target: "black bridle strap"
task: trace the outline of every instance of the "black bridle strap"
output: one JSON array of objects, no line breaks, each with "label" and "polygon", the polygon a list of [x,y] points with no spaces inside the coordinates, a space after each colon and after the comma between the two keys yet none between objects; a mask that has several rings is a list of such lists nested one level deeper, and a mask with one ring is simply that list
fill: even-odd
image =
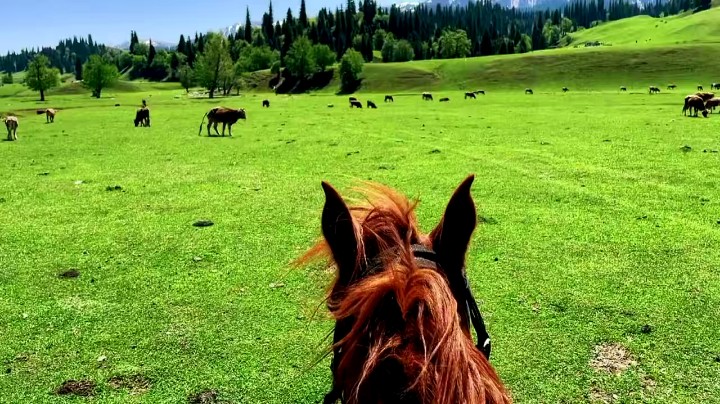
[{"label": "black bridle strap", "polygon": [[[470,320],[477,335],[478,341],[476,347],[489,361],[491,350],[491,341],[476,301],[473,295],[466,275],[463,270],[461,280],[454,280],[446,273],[454,296],[459,306],[465,306]],[[422,245],[416,244],[410,246],[416,261],[420,266],[438,269],[438,261],[437,254],[432,250]],[[459,285],[460,281],[463,285]]]}]

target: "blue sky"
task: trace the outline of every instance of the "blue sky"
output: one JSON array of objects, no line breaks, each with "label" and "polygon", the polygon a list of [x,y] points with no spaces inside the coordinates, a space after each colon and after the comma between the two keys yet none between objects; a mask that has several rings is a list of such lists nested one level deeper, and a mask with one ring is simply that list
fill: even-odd
[{"label": "blue sky", "polygon": [[[191,34],[220,29],[238,22],[244,22],[246,6],[250,6],[252,21],[259,21],[268,7],[269,1],[236,0],[75,0],[70,2],[53,0],[31,0],[29,4],[22,1],[2,1],[2,15],[12,16],[13,23],[0,23],[0,54],[38,46],[56,46],[59,40],[77,35],[78,37],[92,34],[94,40],[110,45],[116,45],[129,39],[130,30],[135,30],[141,38],[152,38],[163,41],[176,42],[181,34]],[[301,0],[273,0],[275,19],[283,19],[288,7],[292,7],[293,13],[297,17]],[[312,16],[322,7],[333,7],[344,4],[347,0],[306,0],[307,12]],[[385,4],[391,1],[381,1]]]}]

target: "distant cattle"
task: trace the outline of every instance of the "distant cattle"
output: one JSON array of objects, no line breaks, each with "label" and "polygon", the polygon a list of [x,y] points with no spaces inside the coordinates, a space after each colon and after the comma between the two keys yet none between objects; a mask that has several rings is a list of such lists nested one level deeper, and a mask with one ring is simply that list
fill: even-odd
[{"label": "distant cattle", "polygon": [[355,101],[357,101],[359,100],[355,97],[349,97],[349,102],[351,103]]},{"label": "distant cattle", "polygon": [[704,91],[703,87],[702,85],[698,85],[697,88],[698,91]]},{"label": "distant cattle", "polygon": [[46,112],[46,123],[53,123],[55,118],[56,112],[58,112],[54,109],[50,108],[51,109],[46,109],[45,114]]},{"label": "distant cattle", "polygon": [[480,94],[485,95],[485,91],[483,90],[475,90],[474,93],[476,94]]},{"label": "distant cattle", "polygon": [[525,89],[525,94],[534,94],[532,89],[528,88]]},{"label": "distant cattle", "polygon": [[422,99],[426,101],[432,101],[433,99],[433,97],[431,93],[427,92],[423,92],[422,95]]},{"label": "distant cattle", "polygon": [[355,107],[356,108],[362,109],[362,103],[356,100],[352,101],[350,101],[350,106],[351,108]]},{"label": "distant cattle", "polygon": [[697,117],[699,111],[702,111],[703,116],[707,117],[708,112],[706,108],[703,100],[701,97],[694,95],[690,95],[685,98],[685,101],[683,111],[684,116],[689,109],[690,111],[690,115]]},{"label": "distant cattle", "polygon": [[384,102],[394,102],[393,96],[390,95],[386,95],[384,99]]},{"label": "distant cattle", "polygon": [[711,85],[711,89],[713,89],[720,90],[720,83],[712,83]]},{"label": "distant cattle", "polygon": [[564,93],[569,91],[569,88],[565,87],[563,87],[562,90],[563,94]]},{"label": "distant cattle", "polygon": [[328,104],[327,107],[329,108],[333,108],[334,106],[334,104]]},{"label": "distant cattle", "polygon": [[667,86],[667,90],[673,90],[677,88],[677,85],[673,84],[671,84]]},{"label": "distant cattle", "polygon": [[7,116],[4,120],[7,131],[7,140],[12,141],[17,140],[17,136],[16,132],[19,125],[18,118],[14,116]]},{"label": "distant cattle", "polygon": [[625,92],[627,91],[627,88],[625,86],[621,86],[620,89],[620,91]]},{"label": "distant cattle", "polygon": [[148,108],[144,107],[140,108],[136,111],[136,118],[135,116],[134,123],[135,127],[141,126],[142,127],[149,127],[150,125],[150,113]]},{"label": "distant cattle", "polygon": [[471,92],[467,92],[464,94],[464,98],[467,99],[467,98],[476,99],[476,97],[475,93]]},{"label": "distant cattle", "polygon": [[367,100],[367,108],[376,109],[377,107],[375,103],[369,100]]},{"label": "distant cattle", "polygon": [[271,107],[270,106],[270,104],[269,100],[266,99],[262,101],[262,107],[267,108]]},{"label": "distant cattle", "polygon": [[208,136],[210,136],[210,128],[212,125],[217,135],[220,135],[217,128],[219,123],[223,123],[222,134],[223,137],[227,125],[230,137],[232,134],[232,125],[241,119],[246,121],[246,113],[245,109],[234,109],[223,107],[215,107],[205,114],[202,119],[198,135],[201,134],[205,116],[208,120],[207,129]]},{"label": "distant cattle", "polygon": [[441,102],[448,102],[451,100],[447,97],[443,97],[445,98],[442,98],[438,101]]},{"label": "distant cattle", "polygon": [[655,94],[660,92],[660,88],[655,86],[649,86],[649,94]]}]

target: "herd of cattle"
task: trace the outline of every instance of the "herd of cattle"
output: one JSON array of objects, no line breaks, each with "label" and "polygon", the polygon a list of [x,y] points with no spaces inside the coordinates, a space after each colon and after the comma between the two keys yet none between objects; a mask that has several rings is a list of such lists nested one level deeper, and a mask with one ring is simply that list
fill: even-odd
[{"label": "herd of cattle", "polygon": [[[208,121],[207,128],[208,136],[212,135],[209,128],[213,127],[217,136],[221,135],[217,128],[218,124],[223,123],[222,135],[224,137],[226,126],[231,137],[232,135],[232,125],[241,119],[246,120],[246,109],[235,109],[223,107],[215,107],[206,113],[201,121],[199,135],[202,133],[202,127],[206,117]],[[720,105],[720,98],[716,98],[714,93],[704,92],[702,86],[697,86],[698,92],[685,97],[684,101],[683,114],[697,117],[700,112],[705,118]],[[150,111],[144,99],[142,105],[135,113],[134,126],[150,127]],[[18,116],[10,115],[3,118],[7,131],[7,141],[17,140],[17,131],[19,124]],[[36,110],[38,115],[45,114],[47,123],[53,123],[57,112],[54,108]],[[479,94],[485,95],[485,90],[476,90],[471,92],[464,92],[464,98],[476,99]],[[350,108],[362,108],[363,104],[355,97],[349,97]],[[433,101],[433,94],[424,91],[421,95],[423,101]],[[660,88],[656,86],[649,86],[649,94],[655,94],[660,92]],[[366,100],[366,107],[375,110],[377,106],[372,100]],[[385,95],[384,103],[394,102],[393,95]],[[262,102],[262,108],[269,108],[271,102],[265,98]],[[710,88],[720,90],[720,83],[712,83]],[[678,87],[674,84],[670,84],[666,87],[672,91]],[[440,103],[450,101],[449,97],[439,98]],[[525,94],[533,94],[532,88],[525,88]],[[620,91],[627,91],[627,87],[621,86]],[[563,87],[562,92],[568,92],[569,88]],[[333,103],[327,106],[332,107]]]}]

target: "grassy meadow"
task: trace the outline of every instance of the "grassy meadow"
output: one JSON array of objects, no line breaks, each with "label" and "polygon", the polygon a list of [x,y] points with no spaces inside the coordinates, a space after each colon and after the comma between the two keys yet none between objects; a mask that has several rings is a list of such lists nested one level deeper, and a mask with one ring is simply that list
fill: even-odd
[{"label": "grassy meadow", "polygon": [[[323,199],[319,181],[328,180],[346,194],[357,180],[378,180],[421,200],[418,219],[426,232],[434,227],[454,187],[470,172],[477,175],[473,191],[480,215],[489,219],[477,229],[468,259],[470,278],[494,341],[493,362],[517,402],[580,402],[616,397],[619,402],[713,402],[720,388],[719,273],[720,230],[718,117],[689,119],[680,114],[682,96],[607,93],[493,93],[465,102],[456,91],[435,94],[452,98],[448,104],[422,102],[417,94],[398,95],[394,104],[382,104],[382,94],[361,96],[379,103],[379,110],[348,110],[346,98],[327,95],[270,96],[271,109],[261,109],[262,94],[211,101],[175,98],[182,90],[150,90],[145,93],[108,94],[108,99],[55,95],[46,105],[61,108],[53,125],[33,113],[39,105],[31,98],[3,98],[3,109],[23,112],[17,142],[0,142],[0,169],[7,174],[0,184],[0,318],[1,402],[58,402],[52,391],[67,379],[96,381],[96,402],[177,403],[198,392],[214,388],[222,399],[237,403],[318,402],[329,386],[328,359],[316,364],[332,327],[321,301],[331,276],[321,265],[293,270],[289,264],[317,238]],[[248,121],[237,123],[233,138],[197,136],[201,114],[216,104],[248,108]],[[624,346],[635,363],[616,376],[590,367],[595,346],[606,343]],[[148,99],[152,114],[152,128],[134,128],[131,121],[141,97]],[[124,389],[109,381],[119,376],[143,382]],[[57,275],[74,267],[81,276],[62,280]],[[200,219],[213,220],[212,228],[192,227]]]},{"label": "grassy meadow", "polygon": [[[92,402],[111,403],[181,403],[212,390],[218,403],[317,403],[330,387],[329,358],[321,359],[332,327],[322,300],[332,276],[321,263],[299,270],[290,264],[319,237],[323,195],[319,181],[328,180],[348,198],[359,180],[379,181],[420,200],[417,215],[423,231],[434,228],[454,188],[471,172],[477,176],[472,190],[482,221],[475,233],[467,261],[470,280],[493,341],[492,363],[518,403],[720,403],[720,183],[720,115],[692,119],[681,114],[683,96],[720,78],[716,67],[720,33],[702,18],[718,17],[719,8],[692,16],[671,17],[642,47],[622,40],[637,33],[625,20],[610,32],[603,26],[577,34],[576,40],[614,42],[613,46],[559,49],[523,55],[366,65],[358,98],[377,102],[378,110],[350,110],[345,96],[336,96],[337,81],[317,93],[287,96],[256,92],[215,100],[189,98],[175,83],[122,82],[97,101],[75,83],[48,92],[46,104],[19,84],[0,87],[0,114],[14,112],[21,118],[17,142],[0,142],[0,353],[0,403]],[[235,125],[233,137],[197,136],[202,114],[215,105],[246,108],[248,119]],[[92,399],[54,394],[65,380],[87,380],[96,383]],[[151,109],[152,128],[135,128],[131,121],[143,97]],[[47,124],[36,108],[59,108],[55,124]],[[428,90],[450,103],[422,102],[419,92]],[[464,90],[487,89],[477,100],[462,100]],[[648,96],[648,85],[660,85],[662,94]],[[193,227],[197,220],[212,220],[212,227]],[[395,94],[395,103],[382,103],[384,94]],[[522,95],[525,87],[535,88],[535,95]],[[676,91],[664,90],[672,82],[680,86]],[[78,277],[59,276],[74,269]],[[654,25],[637,17],[635,24]],[[272,108],[260,108],[265,97]]]}]

